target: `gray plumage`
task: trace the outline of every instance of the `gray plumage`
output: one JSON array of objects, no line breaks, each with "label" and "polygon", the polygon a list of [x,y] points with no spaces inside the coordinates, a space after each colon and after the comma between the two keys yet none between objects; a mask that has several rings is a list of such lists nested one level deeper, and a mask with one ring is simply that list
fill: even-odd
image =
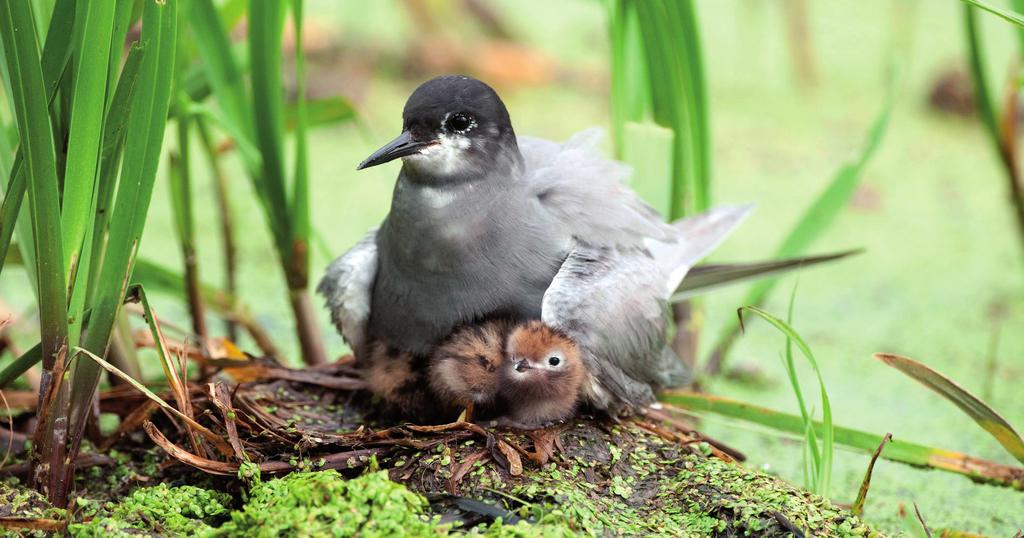
[{"label": "gray plumage", "polygon": [[652,403],[654,389],[686,382],[688,374],[666,345],[667,299],[690,266],[718,244],[746,214],[748,208],[724,208],[670,225],[625,186],[630,168],[599,155],[595,130],[579,133],[563,144],[514,135],[503,104],[490,87],[467,77],[443,77],[421,85],[406,105],[403,135],[363,163],[367,167],[402,155],[405,159],[395,187],[391,210],[377,232],[373,231],[330,266],[320,286],[335,324],[358,355],[368,339],[377,339],[402,350],[426,354],[458,326],[494,316],[540,320],[567,333],[580,347],[591,377],[587,396],[599,408],[618,411]]}]

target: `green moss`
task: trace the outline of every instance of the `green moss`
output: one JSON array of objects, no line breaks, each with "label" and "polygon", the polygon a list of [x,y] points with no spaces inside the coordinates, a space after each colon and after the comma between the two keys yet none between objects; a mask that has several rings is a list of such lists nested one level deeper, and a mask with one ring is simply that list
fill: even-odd
[{"label": "green moss", "polygon": [[423,514],[427,504],[422,497],[389,480],[385,472],[371,473],[349,481],[335,471],[293,473],[280,479],[254,484],[244,509],[231,513],[231,521],[212,532],[211,536],[278,536],[284,533],[299,531],[306,536],[344,536],[357,535],[365,537],[403,535],[415,536],[444,535],[447,529]]},{"label": "green moss", "polygon": [[169,487],[165,483],[157,486],[137,489],[120,502],[99,504],[79,497],[78,504],[88,521],[70,525],[68,530],[72,536],[93,537],[129,536],[144,533],[155,533],[172,536],[206,534],[212,529],[211,525],[228,513],[231,500],[230,495],[192,486]]}]

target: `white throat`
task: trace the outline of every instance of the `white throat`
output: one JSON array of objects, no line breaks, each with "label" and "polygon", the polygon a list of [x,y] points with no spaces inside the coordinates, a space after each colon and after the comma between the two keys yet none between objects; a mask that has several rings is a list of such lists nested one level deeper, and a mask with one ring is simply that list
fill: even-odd
[{"label": "white throat", "polygon": [[438,143],[427,146],[415,154],[404,157],[404,162],[413,167],[421,174],[436,175],[449,175],[458,171],[466,165],[465,152],[472,144],[468,137],[460,135],[450,135],[441,133],[438,138]]}]

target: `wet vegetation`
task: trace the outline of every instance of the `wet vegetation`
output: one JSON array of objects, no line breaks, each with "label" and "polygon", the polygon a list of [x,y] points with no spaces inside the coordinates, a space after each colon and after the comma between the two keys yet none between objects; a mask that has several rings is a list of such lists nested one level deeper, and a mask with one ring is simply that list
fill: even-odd
[{"label": "wet vegetation", "polygon": [[[1024,195],[1017,145],[1024,2],[946,0],[940,9],[914,0],[840,3],[668,0],[534,3],[476,0],[378,2],[371,6],[232,0],[43,0],[0,5],[0,532],[13,536],[473,535],[934,536],[1012,535],[1024,525],[1024,451],[1021,383]],[[379,134],[396,125],[402,99],[417,82],[441,72],[472,72],[506,94],[518,132],[559,139],[592,124],[608,125],[608,152],[636,170],[631,186],[669,219],[685,217],[726,202],[759,202],[758,215],[713,261],[695,268],[674,297],[675,352],[700,375],[695,384],[661,394],[662,408],[616,422],[585,409],[577,419],[528,433],[475,423],[415,424],[390,412],[364,390],[358,369],[309,295],[309,285],[329,259],[347,249],[386,213],[392,170],[351,171]],[[779,294],[776,276],[798,270],[802,282]]]}]

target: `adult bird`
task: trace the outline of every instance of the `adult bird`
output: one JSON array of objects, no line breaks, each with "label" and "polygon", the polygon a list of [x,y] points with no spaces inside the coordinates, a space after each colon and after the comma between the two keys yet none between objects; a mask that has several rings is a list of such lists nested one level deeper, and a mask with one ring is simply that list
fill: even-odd
[{"label": "adult bird", "polygon": [[583,389],[584,400],[615,415],[632,411],[655,402],[654,390],[688,382],[690,373],[665,343],[669,322],[668,299],[690,267],[716,246],[745,217],[749,207],[727,207],[669,224],[625,185],[630,168],[598,154],[594,132],[579,133],[564,144],[515,135],[505,104],[489,85],[468,76],[443,76],[425,82],[414,91],[404,107],[402,133],[362,162],[358,170],[402,158],[390,211],[383,223],[331,264],[318,289],[325,297],[334,322],[359,358],[371,340],[424,357],[457,327],[490,318],[538,319],[569,336],[579,347],[589,375]]}]

